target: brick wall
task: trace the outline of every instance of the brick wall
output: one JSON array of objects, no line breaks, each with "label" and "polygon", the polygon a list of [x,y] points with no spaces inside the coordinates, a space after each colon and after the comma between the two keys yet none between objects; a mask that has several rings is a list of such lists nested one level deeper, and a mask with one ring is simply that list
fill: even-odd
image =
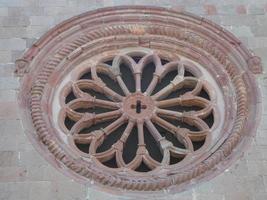
[{"label": "brick wall", "polygon": [[[86,11],[106,6],[125,5],[155,5],[167,7],[179,10],[185,10],[208,18],[226,28],[239,38],[262,59],[265,71],[267,67],[267,0],[227,0],[223,1],[213,0],[112,0],[0,0],[0,106],[0,200],[36,200],[46,200],[50,199],[65,200],[84,199],[88,200],[117,199],[127,199],[94,191],[69,179],[50,166],[35,150],[24,134],[18,114],[18,108],[16,100],[16,93],[19,83],[12,73],[14,69],[14,60],[20,56],[24,50],[28,47],[50,28],[63,20]],[[267,102],[263,100],[262,122],[252,146],[239,161],[223,174],[208,182],[199,185],[188,191],[175,195],[170,199],[193,200],[200,200],[204,199],[219,200],[267,200]],[[262,99],[267,98],[267,77],[264,73],[258,79],[262,92]]]}]

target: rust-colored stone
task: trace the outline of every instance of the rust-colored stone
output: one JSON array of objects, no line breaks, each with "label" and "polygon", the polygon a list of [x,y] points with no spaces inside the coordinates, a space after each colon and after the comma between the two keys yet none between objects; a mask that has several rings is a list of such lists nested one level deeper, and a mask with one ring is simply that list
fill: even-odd
[{"label": "rust-colored stone", "polygon": [[[125,189],[128,193],[136,195],[142,191],[146,194],[164,189],[171,193],[179,191],[199,180],[214,176],[228,167],[246,148],[249,141],[247,138],[252,137],[257,126],[253,121],[246,119],[258,119],[260,107],[259,91],[253,76],[262,71],[260,60],[244,47],[239,40],[221,27],[207,20],[185,12],[178,12],[168,9],[145,6],[120,6],[122,7],[106,8],[86,13],[70,19],[58,25],[47,33],[17,61],[16,74],[22,77],[19,99],[22,118],[26,129],[32,133],[43,152],[50,153],[51,163],[65,171],[76,179],[85,183],[96,182],[98,187],[114,190],[123,195]],[[122,152],[131,130],[135,125],[138,130],[138,149],[134,160],[126,165],[122,157]],[[96,149],[112,131],[126,121],[128,124],[120,139],[106,152],[98,153]],[[162,162],[155,161],[146,149],[146,144],[143,138],[143,125],[145,125],[158,144],[163,156]],[[153,61],[156,67],[152,81],[145,92],[141,92],[141,74],[148,61]],[[120,62],[129,66],[135,78],[135,92],[131,92],[123,83],[119,68]],[[158,133],[155,122],[169,131],[186,147],[179,149]],[[169,70],[177,70],[178,74],[166,87],[154,94],[153,89]],[[124,95],[116,93],[98,77],[98,73],[106,74],[120,85]],[[117,119],[108,126],[87,134],[77,134],[81,129],[111,119]],[[178,119],[187,124],[196,126],[201,130],[195,132],[185,128],[173,126],[161,117]],[[75,108],[88,108],[98,106],[113,109],[108,113],[76,113]],[[164,109],[169,105],[191,107],[196,105],[202,108],[198,111],[180,112]],[[193,89],[184,95],[173,99],[164,99],[170,92],[183,87],[188,87]],[[82,91],[82,89],[90,89],[106,95],[111,101],[102,100]],[[101,164],[116,155],[117,169],[107,167]],[[215,123],[210,127],[202,120],[212,112]],[[151,170],[146,173],[135,172],[142,161]],[[70,131],[64,124],[64,120],[67,116],[76,122]],[[90,144],[90,148],[87,153],[80,151],[75,143]],[[183,161],[170,165],[170,155],[183,156]],[[205,143],[201,148],[195,151],[192,143],[205,139]],[[197,97],[202,87],[208,93],[209,99]],[[76,99],[65,104],[65,99],[72,90]],[[92,80],[81,80],[81,76],[91,70]],[[193,77],[184,76],[185,69],[193,73]],[[142,56],[140,62],[133,61],[132,56]],[[104,62],[109,60],[113,60],[111,67]],[[164,65],[160,62],[161,58],[169,61]]]}]

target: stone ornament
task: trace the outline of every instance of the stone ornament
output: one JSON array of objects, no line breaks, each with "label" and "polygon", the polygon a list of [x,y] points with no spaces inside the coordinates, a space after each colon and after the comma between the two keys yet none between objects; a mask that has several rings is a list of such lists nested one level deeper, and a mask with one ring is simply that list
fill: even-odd
[{"label": "stone ornament", "polygon": [[21,77],[21,87],[18,97],[25,131],[40,152],[58,169],[76,180],[96,188],[122,195],[155,194],[175,193],[203,180],[211,178],[228,168],[231,163],[242,155],[255,134],[260,115],[261,98],[255,79],[256,74],[262,73],[260,59],[247,50],[239,40],[221,27],[205,19],[183,12],[176,12],[169,9],[147,6],[122,6],[91,11],[72,18],[56,26],[39,39],[17,62],[16,74]]}]

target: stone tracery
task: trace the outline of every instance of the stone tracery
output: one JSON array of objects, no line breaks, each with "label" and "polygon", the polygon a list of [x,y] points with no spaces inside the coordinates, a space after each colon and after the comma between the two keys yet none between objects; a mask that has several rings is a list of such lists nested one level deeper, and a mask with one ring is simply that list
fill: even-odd
[{"label": "stone tracery", "polygon": [[[210,115],[213,109],[213,105],[209,100],[198,96],[203,89],[203,82],[199,79],[193,76],[185,77],[185,64],[179,60],[166,63],[162,65],[160,57],[156,53],[152,53],[145,55],[137,50],[133,49],[141,59],[137,62],[127,54],[122,54],[115,57],[111,65],[100,63],[90,68],[91,79],[82,79],[72,82],[71,90],[76,98],[66,104],[62,111],[64,115],[75,122],[67,134],[70,134],[76,144],[88,144],[89,152],[88,156],[92,155],[102,162],[108,161],[115,156],[118,167],[125,167],[134,170],[143,162],[151,169],[164,165],[170,165],[170,155],[177,157],[181,157],[190,156],[190,152],[194,151],[192,141],[203,141],[210,132],[210,128],[202,119]],[[130,163],[126,164],[122,157],[123,148],[128,148],[124,145],[135,125],[138,131],[138,146],[135,157]],[[145,125],[157,143],[163,155],[162,161],[158,162],[149,155],[144,138],[144,127]],[[111,148],[98,154],[96,150],[112,132],[123,124],[127,125],[119,140],[114,143]],[[135,90],[132,94],[128,89],[121,76],[120,67],[120,63],[125,63],[130,69],[134,76],[135,84]],[[141,79],[142,71],[150,61],[154,63],[155,67],[152,80],[144,92],[141,91]],[[104,72],[109,76],[116,80],[124,94],[121,95],[112,90],[97,76],[97,71]],[[173,134],[185,148],[175,147],[173,143],[162,136],[154,124],[157,124]],[[169,80],[169,84],[164,87],[160,90],[154,93],[155,87],[165,75],[172,71],[177,71],[177,75],[173,79]],[[93,131],[80,134],[82,129],[115,119],[117,119],[107,126]],[[187,128],[181,128],[176,126],[165,120],[166,119],[178,120],[191,126],[197,127],[199,131],[193,131]],[[109,111],[97,114],[86,112],[81,113],[74,110],[82,109],[95,108],[95,107],[109,109]],[[176,106],[184,106],[189,108],[198,106],[202,109],[181,112],[173,111],[167,108]],[[173,98],[166,98],[169,94],[183,88],[190,88],[191,90],[180,96]],[[103,94],[112,101],[99,99],[84,90],[91,90]],[[188,68],[198,68],[192,63],[187,63]]]},{"label": "stone tracery", "polygon": [[[204,179],[208,179],[227,168],[245,150],[258,125],[253,122],[258,121],[261,102],[257,85],[254,79],[254,75],[262,71],[259,59],[243,46],[239,40],[222,28],[206,19],[200,18],[188,13],[180,13],[167,9],[151,7],[124,7],[108,8],[86,13],[62,23],[50,31],[34,44],[17,62],[16,74],[22,78],[19,99],[23,121],[26,131],[35,141],[48,158],[50,162],[76,179],[88,184],[92,180],[100,186],[123,193],[122,189],[126,190],[128,195],[130,191],[153,191],[165,189],[171,192],[175,192]],[[86,99],[77,103],[73,102],[68,105],[74,109],[77,105],[87,104],[88,99],[80,89],[89,85],[95,89],[103,90],[100,86],[87,81],[80,80],[79,73],[69,73],[73,67],[77,67],[84,61],[88,60],[90,66],[96,65],[95,60],[120,54],[122,48],[145,48],[145,54],[149,54],[151,50],[166,60],[175,61],[179,57],[186,58],[183,61],[186,65],[191,62],[197,63],[197,68],[190,68],[195,76],[199,79],[201,72],[206,80],[202,80],[210,97],[210,101],[199,101],[195,98],[189,101],[197,104],[201,104],[205,111],[198,114],[200,119],[212,108],[215,115],[215,121],[209,133],[205,133],[207,127],[202,135],[188,134],[191,140],[199,140],[206,135],[205,145],[174,166],[162,166],[147,173],[134,173],[124,168],[113,170],[102,167],[97,159],[87,153],[80,155],[81,151],[75,149],[75,144],[71,147],[73,139],[65,134],[68,130],[60,119],[65,118],[64,113],[77,120],[84,116],[70,109],[58,113],[59,107],[64,107],[64,100],[72,87],[76,97]],[[114,106],[114,109],[129,89],[123,86],[119,76],[118,68],[111,68],[114,77],[122,86],[121,98],[106,87],[105,92],[116,102],[108,102],[108,106]],[[170,117],[176,113],[159,110],[158,115]],[[134,112],[138,107],[146,104],[136,102],[130,106]],[[106,73],[106,63],[102,63],[102,67],[95,68],[101,73]],[[160,106],[174,103],[167,100],[162,102]],[[75,84],[64,84],[70,80],[76,80]],[[156,115],[156,119],[161,125],[165,125]],[[115,62],[121,62],[123,56],[117,58]],[[92,115],[84,114],[87,119],[92,118]],[[166,95],[167,89],[158,95]],[[94,136],[101,138],[101,133]],[[152,89],[148,89],[148,93],[152,93]],[[192,89],[192,94],[198,90]],[[89,101],[95,101],[90,96]],[[78,72],[84,71],[79,68]],[[61,86],[65,86],[65,91]],[[63,91],[60,95],[58,91]],[[119,144],[116,148],[120,148]]]}]

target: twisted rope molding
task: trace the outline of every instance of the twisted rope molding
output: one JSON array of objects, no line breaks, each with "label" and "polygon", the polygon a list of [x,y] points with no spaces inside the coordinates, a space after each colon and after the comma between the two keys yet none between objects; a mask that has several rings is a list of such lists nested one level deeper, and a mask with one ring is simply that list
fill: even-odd
[{"label": "twisted rope molding", "polygon": [[[252,73],[262,73],[260,59],[252,54],[233,35],[211,22],[187,13],[179,13],[167,9],[151,7],[116,7],[97,10],[80,15],[58,25],[46,34],[29,49],[17,63],[16,72],[18,76],[22,77],[22,84],[19,96],[23,119],[29,130],[33,135],[37,134],[39,141],[53,156],[61,164],[77,174],[77,178],[84,181],[93,180],[98,184],[114,188],[118,188],[136,191],[149,191],[166,189],[171,192],[182,189],[186,185],[191,185],[196,180],[211,176],[226,168],[235,156],[233,150],[245,147],[257,126],[248,121],[259,119],[260,96]],[[225,102],[236,109],[227,110],[226,115],[233,118],[224,121],[224,137],[204,159],[192,165],[178,171],[160,173],[156,176],[146,177],[130,177],[124,174],[111,174],[100,170],[91,163],[85,162],[78,159],[67,150],[65,146],[60,143],[50,122],[51,115],[49,95],[57,84],[58,79],[66,74],[67,65],[101,53],[106,51],[139,46],[166,52],[170,54],[182,55],[207,67],[210,73],[217,77],[217,81],[221,87],[224,94]]]}]

